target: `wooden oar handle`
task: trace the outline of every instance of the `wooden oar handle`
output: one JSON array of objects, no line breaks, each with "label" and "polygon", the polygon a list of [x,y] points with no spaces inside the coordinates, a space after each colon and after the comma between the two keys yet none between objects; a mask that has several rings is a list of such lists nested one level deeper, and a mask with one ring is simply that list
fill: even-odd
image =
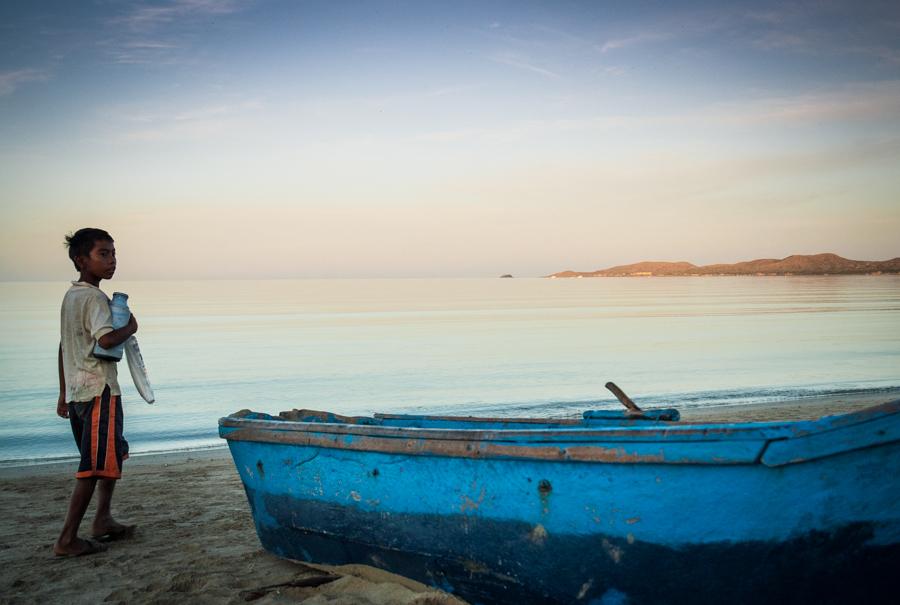
[{"label": "wooden oar handle", "polygon": [[605,387],[610,390],[623,405],[631,412],[642,412],[642,410],[614,383],[610,381],[606,383]]}]

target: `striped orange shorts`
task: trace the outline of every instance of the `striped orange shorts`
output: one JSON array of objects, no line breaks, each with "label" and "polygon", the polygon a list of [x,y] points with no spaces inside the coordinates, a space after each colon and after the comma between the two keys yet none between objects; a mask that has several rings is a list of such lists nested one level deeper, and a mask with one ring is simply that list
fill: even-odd
[{"label": "striped orange shorts", "polygon": [[120,396],[111,396],[109,386],[106,386],[102,394],[91,401],[68,403],[70,423],[81,458],[76,478],[96,478],[117,479],[121,477],[122,462],[128,458],[128,444],[123,435],[123,410]]}]

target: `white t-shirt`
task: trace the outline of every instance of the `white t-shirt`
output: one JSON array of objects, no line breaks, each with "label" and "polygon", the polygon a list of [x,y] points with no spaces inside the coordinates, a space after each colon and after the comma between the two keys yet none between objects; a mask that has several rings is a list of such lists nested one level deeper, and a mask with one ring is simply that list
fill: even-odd
[{"label": "white t-shirt", "polygon": [[106,385],[110,385],[110,395],[120,395],[116,362],[97,359],[91,354],[98,339],[113,330],[109,299],[102,290],[85,282],[72,282],[72,286],[65,294],[61,309],[61,338],[63,369],[67,402],[79,402],[88,401],[101,395]]}]

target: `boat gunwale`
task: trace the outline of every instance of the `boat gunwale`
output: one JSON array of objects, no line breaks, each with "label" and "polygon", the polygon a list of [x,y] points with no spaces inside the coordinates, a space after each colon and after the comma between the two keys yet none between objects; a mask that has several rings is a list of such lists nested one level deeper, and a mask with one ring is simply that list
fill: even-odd
[{"label": "boat gunwale", "polygon": [[426,428],[338,423],[331,423],[222,417],[218,426],[238,429],[247,428],[284,433],[318,433],[403,439],[424,439],[466,441],[539,441],[543,438],[551,442],[568,441],[590,441],[598,439],[620,440],[638,442],[675,441],[702,438],[707,441],[718,441],[724,438],[732,440],[787,438],[788,434],[761,436],[760,431],[785,428],[785,424],[779,423],[771,427],[724,425],[700,425],[656,427],[624,427],[620,426],[553,429],[508,429],[446,428],[430,427]]},{"label": "boat gunwale", "polygon": [[767,439],[724,441],[724,448],[711,453],[707,441],[678,442],[670,446],[679,446],[676,452],[663,450],[659,441],[600,442],[596,441],[561,442],[557,440],[547,440],[538,442],[459,439],[423,439],[406,436],[355,435],[302,431],[281,431],[251,428],[223,427],[219,435],[231,442],[248,442],[272,445],[290,445],[342,451],[369,452],[409,456],[431,456],[479,459],[508,459],[574,462],[732,465],[739,464],[758,464],[769,442]]},{"label": "boat gunwale", "polygon": [[[542,437],[552,442],[604,440],[634,442],[676,442],[680,440],[703,441],[773,440],[794,438],[823,433],[876,420],[900,412],[900,400],[896,400],[847,414],[823,417],[819,419],[782,422],[715,423],[711,424],[674,422],[644,426],[590,426],[582,428],[538,429],[420,428],[332,422],[310,422],[281,419],[254,419],[231,415],[219,419],[219,426],[229,428],[252,428],[258,431],[303,432],[410,439],[428,439],[488,442],[519,441],[539,442]],[[504,421],[501,419],[485,419],[485,421]]]},{"label": "boat gunwale", "polygon": [[759,430],[753,425],[696,425],[658,429],[643,427],[582,430],[495,430],[421,429],[370,425],[229,417],[220,419],[220,436],[230,442],[250,442],[398,455],[437,456],[479,459],[525,459],[569,462],[728,465],[762,464],[772,467],[805,462],[860,449],[887,445],[900,441],[900,400],[848,415],[823,418],[817,421],[798,421],[793,426],[806,429],[794,434]]}]

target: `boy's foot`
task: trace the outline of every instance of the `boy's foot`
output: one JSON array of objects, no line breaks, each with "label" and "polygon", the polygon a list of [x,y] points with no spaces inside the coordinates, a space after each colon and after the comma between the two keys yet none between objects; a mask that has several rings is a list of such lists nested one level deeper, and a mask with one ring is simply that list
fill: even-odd
[{"label": "boy's foot", "polygon": [[61,558],[70,557],[78,557],[98,553],[108,549],[105,545],[95,541],[78,538],[71,544],[65,547],[61,546],[59,543],[55,544],[53,549],[56,556]]},{"label": "boy's foot", "polygon": [[136,529],[136,525],[123,525],[117,522],[113,521],[102,526],[95,525],[92,529],[92,538],[100,542],[108,542],[131,538],[134,534]]}]

